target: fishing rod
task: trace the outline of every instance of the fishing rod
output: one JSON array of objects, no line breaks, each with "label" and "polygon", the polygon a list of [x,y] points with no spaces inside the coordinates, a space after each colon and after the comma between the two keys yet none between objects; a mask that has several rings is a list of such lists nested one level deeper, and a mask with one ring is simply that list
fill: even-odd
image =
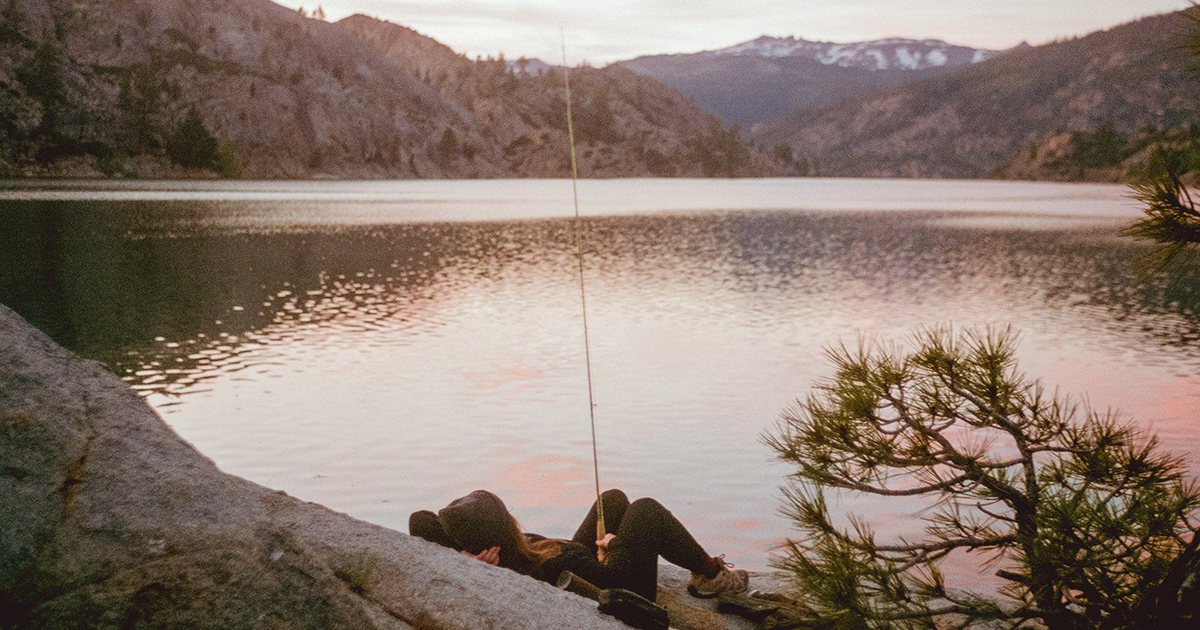
[{"label": "fishing rod", "polygon": [[568,136],[570,148],[571,168],[574,204],[574,228],[578,268],[583,327],[586,371],[587,375],[589,410],[593,456],[597,517],[596,531],[598,541],[605,537],[606,531],[599,477],[594,398],[587,316],[586,296],[584,280],[585,274],[583,240],[579,205],[577,164],[573,126],[571,96],[565,42],[565,31],[560,31],[562,36],[562,50]]}]

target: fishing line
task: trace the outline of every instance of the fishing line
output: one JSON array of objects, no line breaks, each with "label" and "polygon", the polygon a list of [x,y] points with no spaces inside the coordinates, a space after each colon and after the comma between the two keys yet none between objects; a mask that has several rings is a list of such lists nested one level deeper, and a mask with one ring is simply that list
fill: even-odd
[{"label": "fishing line", "polygon": [[597,513],[597,540],[603,539],[606,532],[599,479],[594,396],[587,317],[586,296],[584,281],[585,274],[583,240],[579,206],[577,164],[573,126],[571,96],[565,44],[565,31],[559,31],[562,36],[562,48],[568,136],[570,151],[575,220],[574,224],[583,327],[586,371],[587,376],[589,411],[591,430]]}]

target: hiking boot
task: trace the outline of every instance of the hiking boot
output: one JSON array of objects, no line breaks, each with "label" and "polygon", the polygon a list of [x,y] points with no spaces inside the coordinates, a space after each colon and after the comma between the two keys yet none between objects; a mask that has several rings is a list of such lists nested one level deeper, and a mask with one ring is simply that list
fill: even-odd
[{"label": "hiking boot", "polygon": [[742,593],[748,591],[749,583],[749,575],[747,571],[742,569],[730,569],[731,565],[726,565],[712,578],[705,577],[703,574],[693,573],[692,577],[687,586],[687,590],[690,595],[700,598],[712,598],[724,593]]}]

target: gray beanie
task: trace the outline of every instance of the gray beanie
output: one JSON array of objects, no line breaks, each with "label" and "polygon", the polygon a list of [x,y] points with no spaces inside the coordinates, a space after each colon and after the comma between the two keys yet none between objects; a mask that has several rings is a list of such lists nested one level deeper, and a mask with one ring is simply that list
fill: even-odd
[{"label": "gray beanie", "polygon": [[438,517],[445,532],[458,543],[459,547],[474,555],[494,546],[500,546],[506,539],[505,533],[511,528],[511,518],[502,500],[496,495],[484,490],[477,490],[466,496],[456,499],[438,512]]}]

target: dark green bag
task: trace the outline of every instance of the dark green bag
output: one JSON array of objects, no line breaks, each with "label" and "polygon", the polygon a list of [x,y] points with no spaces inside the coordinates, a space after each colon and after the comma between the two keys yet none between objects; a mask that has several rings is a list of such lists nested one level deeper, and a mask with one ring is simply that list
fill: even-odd
[{"label": "dark green bag", "polygon": [[634,592],[619,588],[611,588],[601,591],[598,599],[600,612],[610,615],[630,626],[642,630],[667,630],[669,626],[669,619],[667,611]]}]

